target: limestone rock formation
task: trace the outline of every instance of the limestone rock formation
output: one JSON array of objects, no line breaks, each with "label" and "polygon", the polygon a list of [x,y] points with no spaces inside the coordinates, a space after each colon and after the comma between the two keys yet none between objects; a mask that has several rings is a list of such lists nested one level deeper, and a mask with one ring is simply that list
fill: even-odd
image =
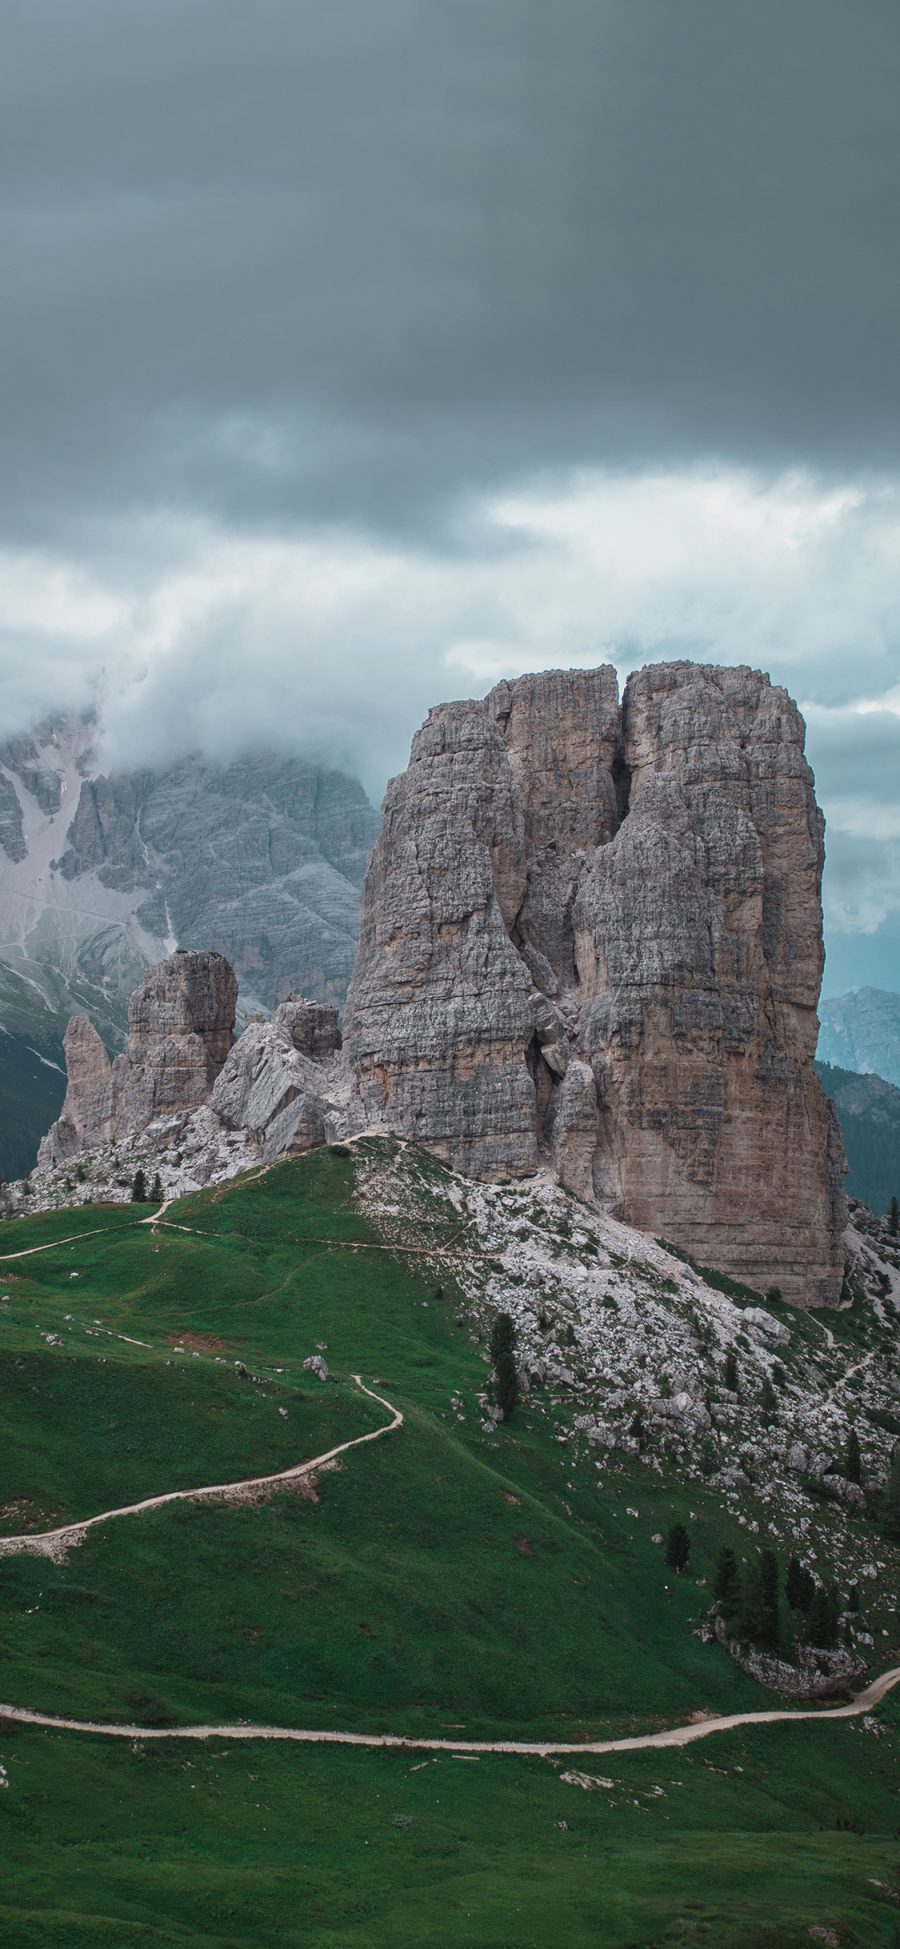
[{"label": "limestone rock formation", "polygon": [[228,1130],[253,1132],[263,1161],[323,1143],[332,1106],[329,1093],[336,1080],[327,1066],[339,1047],[336,1010],[292,998],[278,1009],[273,1023],[257,1020],[248,1023],[230,1055],[209,1097],[209,1108]]},{"label": "limestone rock formation", "polygon": [[379,820],[357,780],[307,758],[259,749],[223,765],[188,756],[162,769],[105,774],[100,768],[102,732],[91,714],[45,719],[30,736],[0,742],[0,1103],[0,1176],[11,1179],[32,1168],[40,1136],[61,1112],[64,1089],[62,1038],[69,1016],[86,1008],[112,1055],[125,1047],[128,1000],[147,968],[175,948],[214,949],[225,955],[239,977],[241,1013],[272,1012],[293,988],[341,1008],[353,966],[362,877]]},{"label": "limestone rock formation", "polygon": [[65,1101],[59,1118],[41,1144],[39,1158],[42,1163],[63,1163],[80,1152],[109,1140],[112,1122],[112,1064],[99,1035],[87,1016],[79,1013],[70,1020],[63,1042],[68,1081]]},{"label": "limestone rock formation", "polygon": [[61,1116],[40,1145],[39,1162],[43,1165],[59,1163],[81,1151],[141,1131],[158,1118],[195,1109],[205,1102],[233,1046],[238,982],[222,955],[201,952],[176,954],[150,969],[129,1003],[129,1038],[125,1051],[111,1064],[98,1034],[84,1015],[74,1017],[65,1037],[68,1085]]},{"label": "limestone rock formation", "polygon": [[759,1288],[773,1283],[796,1302],[836,1301],[842,1276],[843,1156],[836,1123],[812,1070],[823,955],[820,892],[824,838],[799,713],[787,694],[758,672],[680,664],[651,666],[630,679],[620,709],[614,670],[555,672],[500,685],[483,701],[439,706],[414,740],[409,768],[387,788],[382,829],[365,882],[359,950],[346,1013],[345,1048],[364,1120],[415,1137],[463,1172],[487,1176],[527,1174],[548,1160],[569,1188]]},{"label": "limestone rock formation", "polygon": [[62,1115],[41,1148],[45,1166],[176,1118],[164,1142],[189,1152],[197,1172],[273,1158],[364,1126],[388,1129],[421,1142],[471,1177],[523,1176],[546,1166],[579,1197],[751,1284],[806,1304],[835,1302],[843,1276],[843,1153],[835,1117],[812,1071],[823,955],[820,896],[824,838],[798,712],[788,696],[756,671],[677,664],[648,667],[630,680],[620,708],[614,670],[555,672],[500,685],[483,701],[439,706],[416,737],[408,771],[391,783],[365,884],[360,941],[342,1048],[335,1008],[289,997],[270,1022],[253,1019],[235,1044],[236,979],[220,954],[176,954],[151,971],[131,1003],[129,1046],[112,1066],[86,1018],[75,1018],[67,1038],[69,1087]]}]

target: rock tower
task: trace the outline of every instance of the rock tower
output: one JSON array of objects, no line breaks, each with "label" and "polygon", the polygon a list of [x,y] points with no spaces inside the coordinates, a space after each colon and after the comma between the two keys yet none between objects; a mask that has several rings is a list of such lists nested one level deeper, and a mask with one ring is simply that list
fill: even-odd
[{"label": "rock tower", "polygon": [[157,1118],[190,1110],[204,1104],[233,1046],[238,984],[229,963],[220,954],[209,952],[176,953],[150,969],[129,1003],[129,1037],[125,1051],[111,1063],[100,1037],[85,1014],[71,1018],[64,1041],[69,1085],[61,1114],[40,1146],[39,1163],[51,1166],[112,1139],[125,1138],[143,1130]]},{"label": "rock tower", "polygon": [[823,954],[821,900],[824,825],[804,751],[804,722],[788,694],[757,671],[677,663],[647,667],[629,680],[620,706],[614,669],[548,673],[498,685],[485,700],[438,706],[415,738],[408,770],[391,782],[364,887],[360,938],[345,1020],[345,1050],[364,1120],[413,1137],[465,1174],[525,1175],[548,1163],[571,1190],[760,1289],[776,1284],[795,1303],[834,1303],[843,1273],[843,1154],[835,1118],[813,1072]]}]

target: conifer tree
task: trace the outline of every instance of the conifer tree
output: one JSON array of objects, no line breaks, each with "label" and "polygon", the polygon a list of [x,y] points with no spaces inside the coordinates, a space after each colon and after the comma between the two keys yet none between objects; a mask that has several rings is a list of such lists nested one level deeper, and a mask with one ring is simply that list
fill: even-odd
[{"label": "conifer tree", "polygon": [[795,1611],[805,1612],[809,1609],[815,1589],[815,1581],[810,1572],[802,1566],[798,1558],[792,1555],[789,1561],[786,1583],[786,1596],[789,1607]]},{"label": "conifer tree", "polygon": [[678,1522],[670,1529],[666,1546],[666,1564],[680,1575],[687,1567],[690,1557],[690,1539],[688,1531],[682,1523]]},{"label": "conifer tree", "polygon": [[760,1645],[766,1641],[767,1616],[759,1564],[749,1564],[741,1583],[741,1598],[738,1616],[740,1634]]},{"label": "conifer tree", "polygon": [[764,1636],[762,1641],[773,1648],[777,1645],[779,1636],[779,1568],[776,1554],[770,1549],[763,1549],[760,1559],[760,1581],[764,1612]]},{"label": "conifer tree", "polygon": [[777,1412],[777,1398],[770,1377],[766,1375],[763,1381],[760,1399],[760,1406],[763,1419],[767,1424],[773,1420]]},{"label": "conifer tree", "polygon": [[894,1453],[881,1502],[880,1515],[881,1529],[889,1540],[900,1543],[900,1445]]},{"label": "conifer tree", "polygon": [[896,1238],[900,1232],[900,1204],[895,1194],[890,1201],[888,1216],[888,1228],[891,1236]]},{"label": "conifer tree", "polygon": [[832,1649],[836,1645],[838,1621],[840,1613],[839,1605],[834,1590],[817,1583],[809,1611],[807,1625],[808,1642],[817,1649]]},{"label": "conifer tree", "polygon": [[739,1377],[737,1357],[733,1349],[729,1349],[726,1354],[724,1366],[724,1385],[727,1390],[735,1393],[739,1391]]},{"label": "conifer tree", "polygon": [[163,1203],[163,1191],[160,1173],[158,1171],[154,1177],[152,1188],[151,1197],[152,1201],[158,1203]]},{"label": "conifer tree", "polygon": [[851,1427],[845,1447],[843,1462],[843,1475],[852,1482],[859,1485],[862,1481],[862,1466],[859,1442],[855,1428]]},{"label": "conifer tree", "polygon": [[726,1545],[720,1553],[713,1582],[714,1596],[719,1605],[723,1615],[727,1618],[733,1617],[739,1609],[740,1601],[740,1573],[734,1551]]},{"label": "conifer tree", "polygon": [[504,1311],[496,1315],[491,1334],[490,1351],[495,1377],[495,1399],[503,1420],[507,1420],[513,1411],[518,1399],[518,1381],[515,1360],[515,1327],[511,1316]]},{"label": "conifer tree", "polygon": [[142,1168],[138,1167],[134,1174],[132,1182],[131,1196],[133,1202],[147,1202],[146,1178]]}]

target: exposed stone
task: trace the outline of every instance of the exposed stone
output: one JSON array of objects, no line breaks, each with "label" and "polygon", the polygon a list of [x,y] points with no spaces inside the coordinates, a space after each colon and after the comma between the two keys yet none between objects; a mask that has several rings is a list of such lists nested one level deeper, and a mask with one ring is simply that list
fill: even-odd
[{"label": "exposed stone", "polygon": [[310,1372],[321,1381],[327,1381],[329,1374],[327,1363],[321,1355],[317,1354],[307,1357],[302,1364],[304,1370]]},{"label": "exposed stone", "polygon": [[99,1035],[85,1014],[78,1014],[69,1021],[63,1044],[66,1061],[68,1082],[65,1100],[59,1119],[41,1143],[38,1160],[42,1165],[62,1163],[79,1153],[109,1140],[112,1124],[113,1083],[111,1062]]},{"label": "exposed stone", "polygon": [[790,698],[756,671],[674,664],[650,667],[629,680],[620,712],[614,670],[554,673],[499,685],[484,701],[438,706],[414,740],[408,771],[391,782],[364,889],[360,945],[347,1007],[345,1040],[363,1118],[424,1142],[457,1170],[486,1177],[529,1174],[545,1159],[577,1194],[762,1289],[776,1283],[793,1302],[837,1302],[842,1275],[843,1159],[837,1124],[812,1070],[823,954],[820,893],[824,829],[803,750],[804,726]]},{"label": "exposed stone", "polygon": [[287,1036],[296,1052],[316,1062],[327,1062],[341,1047],[337,1008],[292,995],[279,1005],[274,1018],[276,1028]]},{"label": "exposed stone", "polygon": [[839,1500],[857,1509],[863,1509],[866,1505],[865,1492],[860,1485],[845,1477],[833,1473],[828,1476],[829,1485],[832,1491]]},{"label": "exposed stone", "polygon": [[745,1323],[755,1327],[771,1341],[778,1345],[788,1345],[791,1337],[790,1331],[784,1323],[776,1319],[764,1309],[750,1306],[744,1309],[743,1318]]},{"label": "exposed stone", "polygon": [[56,1164],[110,1140],[129,1139],[158,1118],[190,1111],[205,1103],[232,1047],[238,987],[232,970],[221,955],[200,952],[176,954],[149,970],[129,1006],[130,1033],[126,1050],[111,1064],[98,1034],[85,1015],[74,1017],[65,1037],[68,1085],[61,1117],[41,1143],[39,1158],[41,1165]]},{"label": "exposed stone", "polygon": [[[325,1142],[327,1116],[330,1108],[322,1069],[296,1048],[290,1036],[293,1003],[278,1009],[274,1023],[250,1022],[232,1049],[210,1095],[210,1108],[227,1129],[253,1131],[259,1140],[264,1161]],[[319,1038],[324,1047],[328,1039],[323,1033]],[[322,1014],[333,1015],[335,1011],[321,1010]]]},{"label": "exposed stone", "polygon": [[846,1695],[865,1670],[864,1661],[853,1651],[845,1647],[829,1650],[806,1647],[800,1648],[796,1665],[789,1664],[747,1641],[732,1635],[733,1628],[714,1608],[710,1618],[715,1638],[724,1645],[736,1662],[755,1679],[786,1697],[811,1700]]}]

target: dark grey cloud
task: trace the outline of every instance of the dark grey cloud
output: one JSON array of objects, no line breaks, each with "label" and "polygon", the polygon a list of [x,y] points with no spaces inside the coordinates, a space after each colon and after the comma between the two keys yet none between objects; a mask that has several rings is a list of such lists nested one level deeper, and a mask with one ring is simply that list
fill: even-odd
[{"label": "dark grey cloud", "polygon": [[445,538],[477,495],[542,466],[667,464],[708,455],[775,468],[796,460],[823,469],[894,467],[899,455],[896,69],[900,26],[895,0],[760,0],[740,9],[709,0],[531,0],[197,0],[21,0],[6,10],[0,92],[0,169],[5,277],[0,375],[5,442],[0,508],[7,533],[38,539],[81,531],[111,548],[123,510],[191,507],[246,526],[325,521]]},{"label": "dark grey cloud", "polygon": [[358,770],[376,797],[428,704],[528,668],[676,655],[761,665],[810,707],[810,746],[829,820],[829,980],[881,978],[900,941],[900,812],[893,775],[900,717],[853,708],[900,685],[900,363],[897,359],[900,12],[896,0],[751,0],[253,0],[10,0],[0,20],[0,415],[0,719],[8,732],[55,705],[102,697],[111,762],[160,761],[192,745],[225,756],[248,740],[323,751]]}]

